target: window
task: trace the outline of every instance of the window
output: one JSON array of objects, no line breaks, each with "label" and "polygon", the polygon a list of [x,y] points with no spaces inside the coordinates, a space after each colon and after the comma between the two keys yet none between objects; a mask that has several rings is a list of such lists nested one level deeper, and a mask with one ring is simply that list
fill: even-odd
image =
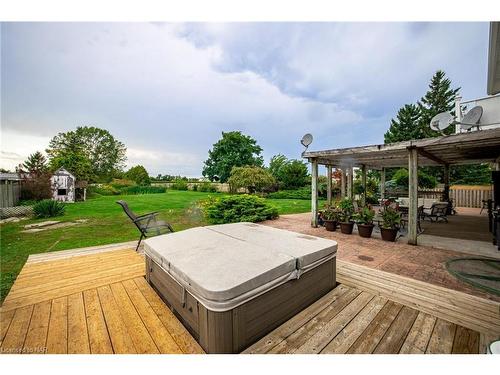
[{"label": "window", "polygon": [[67,195],[67,189],[58,189],[57,193],[59,197],[60,196],[64,196]]}]

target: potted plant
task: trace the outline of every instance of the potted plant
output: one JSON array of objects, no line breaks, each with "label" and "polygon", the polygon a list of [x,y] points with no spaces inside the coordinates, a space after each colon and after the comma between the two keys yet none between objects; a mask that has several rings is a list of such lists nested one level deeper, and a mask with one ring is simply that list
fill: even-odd
[{"label": "potted plant", "polygon": [[358,211],[354,216],[354,218],[357,224],[358,230],[358,234],[362,237],[366,238],[370,238],[372,234],[373,228],[374,227],[373,220],[375,213],[369,206],[365,206]]},{"label": "potted plant", "polygon": [[352,220],[352,216],[354,209],[353,201],[349,198],[345,198],[339,202],[340,216],[339,216],[341,231],[344,234],[352,234],[354,223]]},{"label": "potted plant", "polygon": [[324,207],[326,208],[322,211],[322,217],[326,231],[335,231],[339,220],[340,212],[337,208],[333,206],[328,205]]},{"label": "potted plant", "polygon": [[380,213],[382,219],[382,223],[380,225],[381,235],[382,239],[386,241],[395,242],[397,234],[399,230],[401,222],[401,215],[397,208],[392,206],[390,201],[386,201],[383,206],[379,213]]}]

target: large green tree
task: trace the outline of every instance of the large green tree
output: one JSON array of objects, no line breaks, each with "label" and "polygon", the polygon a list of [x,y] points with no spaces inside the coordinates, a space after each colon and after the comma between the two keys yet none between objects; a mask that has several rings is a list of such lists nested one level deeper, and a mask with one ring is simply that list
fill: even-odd
[{"label": "large green tree", "polygon": [[279,154],[272,157],[269,164],[269,171],[279,183],[279,187],[283,189],[296,189],[309,184],[307,164],[300,160],[292,159],[288,159],[283,155]]},{"label": "large green tree", "polygon": [[[429,125],[432,118],[439,113],[444,112],[453,112],[455,99],[461,87],[456,88],[452,88],[451,80],[447,78],[445,72],[439,69],[432,78],[427,92],[421,99],[418,104],[421,112],[419,127],[423,133],[421,138],[434,137],[441,135],[441,134],[429,128]],[[453,125],[444,130],[445,134],[452,134],[454,131]]]},{"label": "large green tree", "polygon": [[[451,80],[447,78],[445,72],[438,70],[431,79],[427,91],[417,104],[406,104],[399,110],[395,119],[392,119],[389,130],[385,133],[384,138],[385,143],[390,143],[403,141],[441,136],[441,133],[430,129],[429,125],[432,118],[437,114],[443,112],[453,112],[454,106],[455,98],[461,88],[453,88]],[[490,170],[488,166],[484,164],[461,166],[452,166],[450,170],[450,183],[461,183],[480,184],[490,180]],[[423,173],[434,177],[439,181],[443,182],[443,169],[439,167],[425,167],[421,169]],[[444,130],[444,134],[452,134],[454,131],[453,125]],[[389,178],[396,171],[393,170],[385,177]]]},{"label": "large green tree", "polygon": [[20,165],[19,169],[32,175],[39,175],[44,173],[48,171],[47,159],[39,150],[34,153],[29,155],[26,161]]},{"label": "large green tree", "polygon": [[205,161],[202,175],[213,181],[227,182],[231,174],[233,167],[252,166],[263,167],[263,159],[261,155],[262,149],[257,143],[255,139],[243,134],[239,131],[233,131],[231,132],[222,132],[222,137],[213,147],[209,152],[209,158]]},{"label": "large green tree", "polygon": [[384,139],[385,143],[391,143],[398,142],[410,139],[418,139],[423,138],[422,131],[418,125],[421,117],[421,111],[418,105],[412,104],[406,104],[401,108],[400,108],[395,119],[391,119],[390,129],[384,134]]},{"label": "large green tree", "polygon": [[[440,136],[442,134],[432,130],[429,126],[431,119],[437,114],[443,112],[449,112],[453,111],[455,98],[461,88],[452,88],[451,80],[447,78],[445,72],[438,70],[433,76],[426,93],[417,104],[405,104],[398,112],[396,119],[392,119],[389,130],[385,133],[384,137],[385,143],[389,143]],[[451,126],[444,133],[451,134],[454,130]]]},{"label": "large green tree", "polygon": [[[52,164],[52,159],[59,158],[63,154],[68,157],[71,153],[75,153],[75,158],[83,159],[77,154],[81,153],[90,163],[89,179],[92,180],[102,181],[111,179],[115,172],[123,169],[126,158],[126,148],[123,143],[117,140],[107,130],[98,128],[93,126],[80,126],[75,130],[57,134],[50,142],[47,151]],[[70,166],[66,166],[69,171]]]},{"label": "large green tree", "polygon": [[49,168],[53,171],[63,167],[69,171],[79,180],[93,181],[95,177],[90,159],[85,151],[80,139],[75,132],[68,132],[66,133],[60,133],[50,141],[49,147],[46,151],[49,157]]}]

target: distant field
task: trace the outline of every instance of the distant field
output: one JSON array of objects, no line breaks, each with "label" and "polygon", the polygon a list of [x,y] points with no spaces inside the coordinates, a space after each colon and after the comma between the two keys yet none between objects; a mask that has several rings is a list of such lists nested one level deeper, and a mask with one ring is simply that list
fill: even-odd
[{"label": "distant field", "polygon": [[[176,231],[207,224],[197,206],[196,202],[215,194],[198,192],[169,190],[164,194],[133,195],[119,196],[103,196],[72,204],[67,204],[65,216],[53,219],[63,222],[72,221],[79,219],[88,219],[86,223],[64,228],[53,229],[36,233],[21,233],[25,224],[40,222],[45,220],[23,220],[17,223],[1,224],[0,256],[1,260],[1,285],[0,298],[2,302],[29,255],[39,253],[82,247],[101,245],[139,239],[138,231],[115,202],[120,199],[126,200],[133,211],[140,214],[155,211],[160,211],[159,218],[171,223]],[[278,208],[280,214],[285,214],[306,212],[310,210],[310,201],[306,200],[278,199],[267,199]]]}]

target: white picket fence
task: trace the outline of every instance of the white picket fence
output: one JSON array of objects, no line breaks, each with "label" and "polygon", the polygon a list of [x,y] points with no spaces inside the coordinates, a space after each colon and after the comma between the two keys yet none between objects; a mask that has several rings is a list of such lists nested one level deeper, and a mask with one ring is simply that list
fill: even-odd
[{"label": "white picket fence", "polygon": [[[483,205],[483,200],[492,199],[492,187],[488,185],[483,186],[477,185],[452,185],[450,188],[450,198],[453,199],[455,207],[462,207],[481,208]],[[419,198],[434,199],[438,200],[442,199],[443,191],[442,187],[431,189],[419,189],[418,194]],[[401,197],[408,196],[408,191],[399,191],[391,195]]]},{"label": "white picket fence", "polygon": [[492,186],[474,186],[460,185],[450,186],[450,198],[453,199],[454,203],[456,207],[468,207],[481,208],[483,204],[483,200],[492,199]]}]

